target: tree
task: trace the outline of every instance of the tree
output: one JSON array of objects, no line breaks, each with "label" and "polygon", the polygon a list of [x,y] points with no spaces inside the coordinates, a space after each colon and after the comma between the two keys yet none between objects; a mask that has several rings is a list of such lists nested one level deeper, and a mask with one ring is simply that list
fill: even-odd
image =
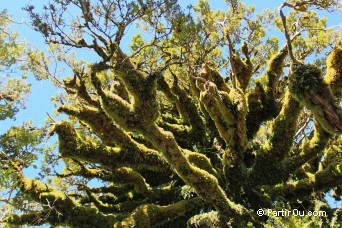
[{"label": "tree", "polygon": [[[30,91],[30,85],[27,79],[28,71],[34,72],[38,72],[40,67],[34,63],[35,57],[39,53],[25,42],[18,39],[18,33],[11,30],[11,26],[15,23],[5,10],[0,13],[0,110],[0,119],[5,125],[11,122],[15,124],[16,115],[20,110],[26,107],[25,101]],[[13,166],[20,167],[20,170],[32,166],[38,158],[38,154],[48,152],[52,150],[40,146],[46,134],[44,127],[40,128],[34,127],[30,120],[19,125],[13,125],[6,130],[6,127],[1,129],[0,140],[0,210],[0,219],[14,208],[10,208],[10,204],[16,205],[19,210],[21,208],[13,200],[11,195],[15,193],[16,183],[12,182],[18,177],[12,168]]]},{"label": "tree", "polygon": [[[25,8],[31,17],[33,28],[41,33],[57,58],[72,69],[72,75],[62,79],[45,75],[66,92],[56,97],[57,112],[67,114],[68,119],[60,122],[51,120],[51,134],[58,134],[59,154],[55,159],[64,161],[65,166],[61,172],[48,170],[53,177],[46,181],[24,177],[21,167],[14,162],[7,163],[14,174],[12,183],[21,187],[13,201],[21,206],[22,213],[8,214],[1,222],[10,225],[40,224],[63,225],[74,227],[195,227],[231,227],[291,225],[297,224],[318,225],[337,224],[338,211],[326,203],[325,194],[332,190],[334,198],[339,199],[341,195],[341,134],[342,118],[339,104],[341,97],[342,46],[341,31],[326,27],[326,18],[320,18],[316,10],[338,10],[339,1],[292,1],[283,3],[277,11],[266,10],[258,14],[253,6],[248,6],[241,1],[227,1],[228,11],[212,11],[207,1],[201,0],[196,5],[182,9],[176,1],[167,0],[123,1],[105,1],[74,0],[51,2],[38,12],[33,5]],[[327,212],[327,217],[285,217],[281,219],[268,211],[282,209],[304,211],[323,210]],[[280,46],[278,37],[267,35],[267,27],[278,28],[287,44]],[[136,23],[143,31],[133,36],[130,46],[126,40],[130,27]],[[88,50],[91,57],[79,58],[80,50]],[[257,209],[265,209],[264,217],[256,214]],[[91,184],[90,180],[97,180],[97,185]],[[289,9],[286,16],[283,8]]]},{"label": "tree", "polygon": [[0,75],[1,79],[0,84],[1,88],[0,97],[0,120],[4,120],[8,118],[14,118],[15,114],[17,113],[19,108],[24,106],[23,99],[29,91],[29,85],[22,80],[14,77],[10,78],[9,76],[11,73],[11,67],[19,62],[20,57],[22,54],[21,49],[22,45],[15,41],[17,36],[17,34],[13,32],[8,32],[8,24],[10,20],[9,16],[7,14],[5,10],[0,13],[0,30],[1,34],[0,39],[0,69],[3,73],[8,75]]}]

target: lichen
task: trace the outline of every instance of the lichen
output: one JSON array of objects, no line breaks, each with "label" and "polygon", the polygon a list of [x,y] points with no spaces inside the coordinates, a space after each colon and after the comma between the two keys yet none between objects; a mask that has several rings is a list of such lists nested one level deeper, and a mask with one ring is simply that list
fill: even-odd
[{"label": "lichen", "polygon": [[326,62],[327,68],[327,73],[324,80],[330,87],[336,97],[341,98],[342,94],[342,43],[342,39],[333,49],[329,55]]},{"label": "lichen", "polygon": [[303,105],[307,107],[313,114],[316,121],[329,133],[334,134],[342,131],[342,113],[338,106],[335,102],[334,96],[328,86],[323,79],[321,71],[314,65],[304,65],[302,64],[296,67],[295,67],[289,78],[290,83],[289,86],[290,91],[295,98]]}]

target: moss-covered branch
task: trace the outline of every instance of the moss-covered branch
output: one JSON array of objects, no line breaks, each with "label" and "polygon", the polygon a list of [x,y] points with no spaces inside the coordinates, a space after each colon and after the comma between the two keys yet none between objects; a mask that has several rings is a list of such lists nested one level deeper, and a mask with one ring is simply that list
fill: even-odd
[{"label": "moss-covered branch", "polygon": [[243,61],[240,57],[237,52],[234,51],[232,54],[231,62],[232,68],[234,68],[233,72],[234,72],[236,78],[238,83],[238,87],[242,89],[244,91],[246,90],[248,86],[253,73],[254,68],[252,63],[250,59],[248,53]]},{"label": "moss-covered branch", "polygon": [[225,81],[221,75],[217,70],[210,68],[207,64],[203,64],[202,67],[200,74],[200,78],[201,77],[208,81],[212,82],[217,86],[218,90],[225,92],[229,94],[231,89],[230,87]]},{"label": "moss-covered branch", "polygon": [[133,105],[129,103],[123,99],[119,96],[115,94],[104,90],[95,70],[93,68],[93,72],[91,72],[91,80],[101,99],[101,107],[112,120],[117,124],[126,128],[130,129],[136,124],[140,122],[136,115],[133,109]]},{"label": "moss-covered branch", "polygon": [[224,223],[226,222],[222,221],[219,215],[216,211],[212,211],[210,212],[201,214],[193,216],[193,217],[188,220],[187,225],[188,228],[196,228],[215,227],[229,227],[229,223]]},{"label": "moss-covered branch", "polygon": [[197,141],[202,141],[203,143],[206,141],[205,134],[204,122],[199,113],[199,111],[196,105],[194,100],[184,89],[180,88],[179,83],[178,77],[174,74],[172,73],[174,80],[172,87],[170,89],[172,93],[176,95],[179,102],[178,108],[180,115],[182,119],[185,123],[189,123],[192,128],[191,131],[191,137],[194,142]]},{"label": "moss-covered branch", "polygon": [[[219,185],[217,179],[209,173],[190,164],[188,160],[184,155],[182,151],[178,146],[171,132],[167,132],[159,128],[156,125],[152,128],[142,129],[143,134],[150,140],[152,144],[162,152],[165,158],[180,177],[190,186],[194,188],[195,192],[207,202],[212,204],[222,216],[228,219],[233,217],[237,220],[235,222],[239,223],[243,221],[247,218],[252,219],[253,217],[245,208],[240,205],[238,205],[228,199],[223,190]],[[207,186],[204,189],[203,186]]]},{"label": "moss-covered branch", "polygon": [[279,165],[289,154],[291,150],[294,136],[296,131],[296,127],[298,117],[301,110],[301,106],[298,101],[293,98],[289,92],[287,92],[284,100],[282,109],[278,116],[272,123],[268,141],[266,141],[262,148],[258,152],[256,157],[256,161],[249,175],[248,179],[256,185],[263,184],[276,183],[282,179],[281,175],[286,174],[282,172],[276,173],[274,171]]},{"label": "moss-covered branch", "polygon": [[339,162],[342,162],[342,135],[341,135],[338,137],[327,146],[324,151],[324,158],[320,164],[320,168],[321,166],[323,169],[331,165],[335,164]]},{"label": "moss-covered branch", "polygon": [[[241,180],[245,179],[246,170],[244,165],[243,158],[247,143],[246,120],[245,122],[247,108],[243,94],[239,90],[231,89],[229,94],[222,91],[218,91],[216,85],[210,82],[209,82],[205,91],[202,90],[200,100],[206,109],[213,121],[221,136],[225,141],[227,145],[223,155],[223,165],[225,177],[229,183],[228,188],[233,192],[241,186],[242,182]],[[232,198],[238,195],[231,195]]]},{"label": "moss-covered branch", "polygon": [[150,187],[146,182],[144,178],[137,172],[129,168],[123,168],[125,167],[115,169],[110,172],[98,169],[85,167],[85,165],[81,163],[80,165],[80,169],[59,175],[60,177],[67,176],[81,176],[87,178],[98,178],[110,182],[118,184],[123,184],[135,186],[134,187],[135,192],[142,195],[147,198],[160,198],[158,191]]},{"label": "moss-covered branch", "polygon": [[328,142],[331,137],[331,135],[325,131],[317,124],[315,124],[315,129],[313,137],[309,140],[303,142],[302,148],[300,153],[288,158],[288,159],[284,160],[282,163],[279,167],[279,172],[284,172],[285,170],[289,173],[292,173],[296,171],[306,163],[311,161],[313,159],[320,156],[322,152],[325,148]]},{"label": "moss-covered branch", "polygon": [[137,207],[145,203],[146,203],[147,200],[146,199],[138,201],[134,200],[131,200],[113,204],[105,203],[104,203],[95,196],[96,195],[92,193],[87,191],[87,195],[88,195],[91,202],[94,203],[94,204],[100,212],[108,214],[109,213],[121,213],[121,214],[125,213],[123,218],[127,217],[129,216],[129,212],[131,212]]},{"label": "moss-covered branch", "polygon": [[257,82],[254,91],[248,94],[248,111],[246,119],[247,131],[248,139],[252,138],[256,134],[260,127],[262,123],[275,117],[279,114],[280,108],[278,103],[276,99],[276,95],[279,91],[279,79],[283,73],[284,61],[287,54],[287,50],[286,45],[276,53],[269,61],[267,65],[267,69],[266,73],[267,77],[267,83],[265,89],[260,82]]},{"label": "moss-covered branch", "polygon": [[342,39],[333,49],[331,53],[329,55],[327,61],[327,73],[325,77],[325,81],[329,86],[336,97],[341,98],[342,94],[342,43]]},{"label": "moss-covered branch", "polygon": [[284,65],[284,61],[288,53],[287,50],[287,46],[285,46],[279,50],[276,54],[272,56],[267,65],[267,72],[266,70],[267,78],[267,88],[266,90],[268,95],[271,99],[275,99],[275,96],[278,91],[277,91],[279,84],[279,79],[281,76],[283,72]]},{"label": "moss-covered branch", "polygon": [[[136,69],[127,55],[123,53],[119,47],[116,52],[111,61],[113,67],[112,68],[115,74],[122,82],[133,99],[132,103],[133,107],[135,120],[138,123],[130,123],[134,126],[129,125],[125,125],[126,127],[131,127],[135,128],[137,124],[145,125],[150,123],[154,121],[158,118],[159,114],[159,109],[157,99],[157,80],[159,76],[160,78],[162,73],[159,72],[148,75],[144,75]],[[116,114],[114,109],[109,109],[108,103],[104,107],[108,115],[113,117],[115,119]],[[123,123],[120,123],[120,125],[124,125]]]},{"label": "moss-covered branch", "polygon": [[302,64],[295,67],[293,71],[289,77],[289,88],[291,93],[300,103],[306,107],[311,111],[313,115],[315,120],[320,124],[323,129],[331,134],[342,133],[342,113],[341,109],[338,104],[335,103],[335,98],[328,86],[324,81],[321,70],[313,65],[306,65]]},{"label": "moss-covered branch", "polygon": [[313,190],[318,191],[326,191],[342,183],[342,160],[340,160],[326,168],[314,174],[307,173],[309,177],[295,182],[278,185],[270,190],[267,194],[272,198],[282,196],[286,198],[292,198],[290,197],[300,198],[306,196],[312,192]]},{"label": "moss-covered branch", "polygon": [[[115,126],[106,115],[93,108],[85,107],[77,109],[71,107],[63,106],[58,109],[59,110],[77,117],[88,124],[106,144],[111,146],[106,146],[102,144],[97,144],[92,141],[86,141],[79,137],[76,131],[69,123],[63,122],[54,126],[54,131],[59,135],[60,151],[66,156],[72,158],[76,158],[90,162],[100,163],[110,168],[116,167],[129,164],[133,167],[143,167],[154,170],[167,170],[168,166],[163,158],[155,151],[147,148],[143,145],[139,144],[133,140],[121,129]],[[64,144],[66,148],[62,148]],[[119,147],[113,147],[115,145]]]},{"label": "moss-covered branch", "polygon": [[126,168],[122,167],[124,168],[119,168],[113,171],[111,177],[112,181],[116,183],[127,184],[131,184],[135,187],[134,188],[137,193],[142,194],[146,197],[153,198],[159,198],[158,193],[153,190],[146,182],[144,178],[137,172],[129,168]]},{"label": "moss-covered branch", "polygon": [[34,225],[38,226],[43,224],[47,222],[49,222],[50,218],[46,216],[46,213],[42,212],[29,212],[31,213],[23,214],[13,214],[6,216],[4,220],[0,221],[1,224],[1,222],[16,226],[30,225]]},{"label": "moss-covered branch", "polygon": [[225,92],[219,91],[217,90],[217,86],[213,83],[209,82],[206,86],[207,88],[201,92],[200,101],[204,105],[207,112],[208,112],[220,134],[221,137],[226,141],[227,145],[235,150],[239,151],[239,153],[243,153],[245,147],[247,143],[246,128],[245,121],[246,109],[246,104],[243,95],[237,91],[232,90],[229,94]]},{"label": "moss-covered branch", "polygon": [[[54,189],[38,180],[30,178],[25,178],[20,175],[20,190],[31,197],[35,201],[43,205],[47,204],[51,206],[55,212],[51,213],[51,217],[49,216],[45,217],[48,222],[53,225],[69,225],[73,227],[88,227],[92,224],[98,227],[110,227],[117,221],[117,217],[114,215],[106,215],[93,208],[89,208],[78,204],[64,193]],[[35,215],[29,214],[27,215],[9,215],[3,220],[8,223],[17,225],[30,224]]]},{"label": "moss-covered branch", "polygon": [[[151,227],[162,226],[171,222],[181,217],[188,218],[197,213],[199,209],[203,206],[204,202],[198,198],[194,198],[189,200],[183,200],[171,205],[166,206],[162,206],[151,204],[142,205],[133,211],[131,215],[122,221],[115,224],[114,227]],[[175,226],[182,224],[173,224]]]},{"label": "moss-covered branch", "polygon": [[204,170],[218,178],[219,176],[218,172],[214,169],[210,161],[205,155],[187,150],[183,150],[184,153],[186,157],[192,165],[194,165],[199,168]]},{"label": "moss-covered branch", "polygon": [[278,108],[275,103],[269,102],[266,92],[262,85],[260,83],[256,83],[256,85],[254,91],[248,94],[247,98],[248,108],[246,119],[247,134],[248,138],[249,139],[253,138],[259,129],[262,123],[276,116],[279,112],[278,113]]},{"label": "moss-covered branch", "polygon": [[89,92],[88,91],[86,84],[83,77],[85,77],[85,76],[84,72],[80,72],[76,71],[74,72],[74,76],[72,79],[68,78],[64,79],[63,81],[66,91],[70,93],[69,89],[73,89],[76,90],[77,95],[85,101],[90,105],[95,107],[99,107],[100,105],[99,99],[97,97],[91,96]]}]

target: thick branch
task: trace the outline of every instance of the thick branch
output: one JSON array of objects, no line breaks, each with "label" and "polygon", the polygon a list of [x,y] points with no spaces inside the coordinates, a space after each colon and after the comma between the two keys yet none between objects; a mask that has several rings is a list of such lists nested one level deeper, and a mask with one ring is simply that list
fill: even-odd
[{"label": "thick branch", "polygon": [[286,170],[287,173],[293,173],[296,171],[306,163],[317,157],[320,157],[320,155],[325,148],[328,142],[331,137],[331,135],[325,131],[316,123],[315,126],[314,136],[308,141],[303,142],[302,150],[299,154],[284,160],[283,164],[278,168],[280,168],[279,172],[283,172]]},{"label": "thick branch", "polygon": [[200,101],[204,105],[206,110],[209,114],[213,121],[221,136],[225,141],[226,141],[227,145],[242,154],[247,143],[246,128],[245,124],[246,106],[244,98],[242,94],[232,89],[229,95],[225,92],[218,91],[216,85],[210,82],[206,85],[207,88],[201,92]]},{"label": "thick branch", "polygon": [[325,81],[329,86],[331,89],[333,93],[337,98],[341,98],[342,94],[342,39],[333,49],[331,53],[329,55],[326,63],[327,65],[327,73],[325,77]]},{"label": "thick branch", "polygon": [[[58,216],[54,213],[50,214],[53,216],[47,218],[48,222],[54,225],[60,225],[65,224],[69,225],[73,227],[86,227],[91,224],[98,227],[108,227],[112,226],[117,220],[116,216],[112,215],[106,215],[93,208],[89,208],[79,205],[65,194],[62,192],[54,189],[40,181],[35,179],[29,178],[25,178],[21,176],[20,178],[21,186],[21,190],[27,194],[35,201],[40,203],[44,205],[48,204],[61,216]],[[14,215],[9,215],[5,219],[8,223],[17,224],[19,223],[23,224],[23,218],[26,218],[25,223],[33,222],[27,219],[32,217],[28,215],[22,215],[18,216]],[[20,221],[16,220],[19,219]]]},{"label": "thick branch", "polygon": [[[81,150],[83,151],[77,155],[84,155],[82,160],[93,159],[99,163],[101,158],[105,158],[100,162],[110,168],[122,165],[129,165],[132,167],[138,166],[145,167],[152,170],[167,170],[168,166],[158,152],[147,148],[143,145],[139,144],[129,137],[126,132],[116,126],[104,113],[99,111],[96,109],[85,106],[81,109],[77,109],[67,106],[61,106],[58,110],[60,111],[76,117],[90,126],[93,131],[99,136],[108,147],[102,148],[102,150],[94,151],[91,155],[89,145],[83,145],[88,148],[88,152]],[[113,152],[115,153],[105,152],[108,150],[113,150],[113,146],[117,146],[121,149]],[[110,158],[101,156],[106,154],[111,156]],[[61,139],[63,140],[64,135]]]},{"label": "thick branch", "polygon": [[256,161],[248,177],[250,182],[256,185],[263,184],[268,184],[273,183],[279,181],[280,175],[284,175],[284,172],[276,173],[274,171],[284,159],[288,156],[291,149],[294,136],[296,132],[297,120],[302,107],[300,105],[298,101],[293,98],[288,91],[285,96],[285,100],[281,111],[277,117],[272,123],[270,132],[272,133],[267,141],[261,150],[259,150],[256,159]]},{"label": "thick branch", "polygon": [[272,198],[282,196],[288,199],[289,197],[300,198],[309,194],[313,191],[326,191],[333,187],[338,186],[342,181],[342,170],[341,172],[342,160],[336,163],[338,164],[334,164],[320,171],[315,174],[308,174],[309,178],[290,183],[278,185],[270,190],[268,193]]},{"label": "thick branch", "polygon": [[[166,132],[156,126],[145,129],[142,129],[142,133],[147,137],[152,144],[162,152],[165,158],[178,174],[189,186],[193,187],[197,194],[203,198],[207,202],[212,204],[225,218],[234,218],[239,222],[247,217],[253,220],[251,215],[245,208],[230,201],[225,194],[223,190],[219,185],[217,179],[212,175],[205,171],[191,165],[183,154],[182,150],[178,146],[171,132]],[[203,186],[207,186],[204,189]]]},{"label": "thick branch", "polygon": [[183,132],[187,133],[191,133],[187,136],[178,138],[181,140],[186,138],[187,144],[192,144],[198,142],[205,142],[206,140],[205,136],[205,132],[203,120],[201,117],[194,101],[184,89],[180,88],[178,84],[178,80],[177,76],[172,73],[174,78],[174,82],[171,88],[167,83],[163,77],[158,79],[158,86],[170,101],[175,103],[180,117],[185,124],[190,124],[191,128],[189,132],[185,131]]},{"label": "thick branch", "polygon": [[267,89],[266,90],[268,95],[271,98],[275,99],[275,95],[277,91],[279,82],[279,79],[283,72],[284,62],[285,59],[287,55],[287,46],[285,46],[279,50],[269,61],[267,67],[267,72],[266,72],[268,79],[267,85]]},{"label": "thick branch", "polygon": [[291,93],[301,104],[305,106],[311,111],[313,115],[315,120],[320,124],[323,129],[331,134],[342,133],[342,112],[340,107],[335,101],[336,99],[332,93],[328,86],[324,81],[321,70],[314,65],[305,64],[295,66],[289,77],[289,89]]},{"label": "thick branch", "polygon": [[[111,62],[113,66],[112,68],[117,77],[123,82],[128,91],[133,97],[133,108],[135,120],[134,126],[124,125],[122,127],[129,127],[136,128],[136,125],[146,125],[150,124],[158,118],[159,114],[159,109],[156,95],[157,79],[161,73],[156,73],[149,75],[144,75],[136,69],[128,57],[124,54],[119,47],[117,51]],[[114,114],[115,110],[109,110],[109,114]]]},{"label": "thick branch", "polygon": [[201,199],[197,198],[192,198],[194,199],[180,201],[177,203],[166,206],[161,206],[150,204],[143,205],[134,210],[132,214],[121,222],[116,223],[113,227],[144,227],[161,226],[180,217],[187,216],[185,217],[190,217],[198,212],[198,210],[202,207],[204,203]]}]

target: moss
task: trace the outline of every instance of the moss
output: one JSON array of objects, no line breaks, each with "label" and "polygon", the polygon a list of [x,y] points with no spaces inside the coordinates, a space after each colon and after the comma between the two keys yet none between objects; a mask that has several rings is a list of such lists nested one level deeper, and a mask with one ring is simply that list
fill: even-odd
[{"label": "moss", "polygon": [[205,155],[187,150],[183,150],[183,151],[191,164],[195,165],[195,166],[208,172],[216,177],[218,177],[219,176],[217,172],[213,167],[210,161]]},{"label": "moss", "polygon": [[276,117],[279,113],[281,109],[278,104],[274,97],[270,96],[268,91],[266,91],[261,83],[257,81],[254,91],[247,95],[248,111],[246,117],[246,121],[247,135],[248,139],[252,139],[258,131],[260,127],[264,122]]},{"label": "moss", "polygon": [[27,214],[11,214],[5,217],[1,222],[6,223],[10,226],[8,227],[18,227],[23,225],[30,224],[40,225],[45,223],[44,215],[43,215],[40,213],[29,213]]},{"label": "moss", "polygon": [[223,102],[221,98],[225,98],[230,103],[228,94],[223,92],[220,93],[221,97],[220,97],[219,97],[216,85],[212,83],[209,83],[209,89],[205,91],[201,92],[200,100],[204,107],[206,111],[214,122],[217,129],[220,135],[228,144],[232,145],[234,142],[231,136],[233,133],[233,128],[228,125],[234,121],[234,117],[230,111]]},{"label": "moss", "polygon": [[137,193],[140,193],[148,197],[154,198],[155,197],[153,192],[151,188],[145,181],[145,180],[140,174],[129,168],[118,168],[117,170],[113,171],[113,177],[116,183],[117,182],[121,182],[125,184],[130,184],[134,185],[134,188]]},{"label": "moss", "polygon": [[271,128],[270,133],[268,136],[268,140],[264,142],[262,147],[257,153],[256,157],[256,161],[249,174],[249,182],[253,183],[252,185],[276,183],[286,177],[286,172],[280,171],[278,172],[274,172],[279,166],[284,159],[287,158],[291,150],[292,145],[297,125],[297,120],[299,116],[301,109],[299,102],[292,97],[290,93],[287,93],[284,100],[282,110],[276,118],[271,124]]},{"label": "moss", "polygon": [[320,70],[316,66],[312,65],[299,65],[294,69],[292,73],[289,77],[290,83],[289,87],[290,91],[294,96],[301,104],[306,106],[313,114],[316,121],[329,133],[334,134],[342,131],[342,112],[335,103],[334,97],[327,84],[325,83]]},{"label": "moss", "polygon": [[341,134],[338,138],[325,149],[324,158],[320,165],[320,169],[323,169],[329,166],[330,165],[335,164],[339,162],[342,162],[342,136]]},{"label": "moss", "polygon": [[[306,65],[302,64],[300,65],[295,67],[289,77],[289,87],[290,91],[296,98],[300,100],[304,98],[306,94],[307,94],[312,91],[317,92],[319,92],[322,88],[322,86],[326,85],[326,84],[323,79],[322,74],[319,68],[313,65],[307,64]],[[328,93],[323,95],[327,97],[331,96],[329,92],[324,89],[325,90],[320,92],[324,93]]]},{"label": "moss", "polygon": [[325,81],[330,87],[336,97],[341,98],[342,94],[342,43],[342,39],[333,49],[329,55],[327,59],[326,66],[327,64],[327,73],[325,77]]},{"label": "moss", "polygon": [[340,161],[335,164],[331,165],[325,169],[314,174],[307,173],[307,178],[298,181],[285,183],[286,184],[280,184],[271,189],[268,193],[271,197],[277,197],[282,196],[288,199],[292,198],[300,198],[305,196],[309,194],[314,189],[320,191],[325,191],[330,190],[331,186],[335,186],[341,182],[342,168],[341,170],[342,165],[342,161]]},{"label": "moss", "polygon": [[[87,122],[94,130],[103,132],[100,137],[112,140],[121,148],[106,146],[100,143],[96,145],[91,138],[87,141],[80,137],[70,123],[62,122],[55,125],[52,130],[58,134],[59,138],[59,150],[62,156],[71,158],[75,158],[90,162],[99,163],[109,168],[112,168],[128,164],[135,166],[145,167],[149,169],[158,171],[161,170],[166,170],[168,167],[163,158],[155,151],[147,148],[143,145],[137,143],[133,140],[121,129],[112,124],[109,119],[104,117],[103,114],[90,109],[86,109],[87,113],[83,113],[81,109],[78,114],[74,114]],[[62,110],[66,110],[65,106]]]},{"label": "moss", "polygon": [[276,119],[272,123],[270,132],[272,132],[270,136],[270,142],[272,150],[271,154],[272,153],[274,157],[273,161],[277,162],[287,157],[291,149],[294,135],[297,128],[297,120],[302,109],[299,103],[288,93],[285,95],[285,99],[283,103],[283,107]]},{"label": "moss", "polygon": [[[181,150],[178,146],[173,136],[170,132],[166,132],[156,126],[153,128],[147,128],[142,132],[152,143],[155,147],[161,150],[165,158],[185,183],[192,187],[198,195],[208,202],[212,204],[223,216],[228,217],[233,216],[238,220],[246,216],[250,218],[249,212],[243,207],[234,203],[228,199],[223,190],[219,185],[217,180],[214,176],[203,170],[193,166],[189,162],[185,157]],[[203,186],[207,186],[204,189]]]},{"label": "moss", "polygon": [[302,165],[316,157],[319,157],[322,152],[326,146],[328,142],[331,137],[331,135],[322,129],[319,125],[315,124],[315,128],[314,135],[311,139],[307,141],[303,141],[302,149],[300,153],[300,154],[291,157],[284,161],[279,172],[282,170],[287,170],[287,172],[292,173],[298,170]]},{"label": "moss", "polygon": [[153,227],[162,226],[167,223],[180,217],[185,216],[190,216],[196,213],[199,209],[202,204],[201,200],[197,198],[187,200],[183,200],[171,205],[165,206],[161,206],[150,204],[146,204],[139,207],[134,210],[131,215],[122,221],[115,224],[114,227],[120,228],[131,227]]},{"label": "moss", "polygon": [[118,221],[120,219],[122,219],[120,215],[117,216],[109,214],[110,215],[106,215],[100,212],[95,208],[89,207],[85,207],[81,205],[75,205],[75,206],[70,212],[69,210],[69,214],[65,215],[65,220],[64,224],[68,225],[72,227],[82,227],[89,228],[98,227],[100,228],[113,227],[114,223]]},{"label": "moss", "polygon": [[231,60],[232,66],[234,69],[234,73],[236,76],[238,84],[238,87],[242,89],[244,91],[246,91],[253,73],[253,66],[249,58],[247,58],[243,61],[238,55],[237,53],[233,53],[232,59]]},{"label": "moss", "polygon": [[[201,92],[200,100],[205,107],[211,118],[214,122],[217,129],[220,135],[225,141],[227,145],[227,149],[224,150],[223,160],[224,172],[226,178],[229,183],[229,188],[235,188],[239,189],[242,184],[241,179],[243,179],[246,172],[242,160],[247,144],[247,137],[245,121],[247,108],[245,99],[242,91],[231,89],[229,95],[225,92],[219,91],[214,83],[209,83],[207,90]],[[235,197],[232,194],[231,197]]]},{"label": "moss", "polygon": [[18,225],[31,224],[35,222],[38,224],[48,222],[53,225],[60,225],[65,224],[70,225],[73,227],[111,227],[117,219],[116,217],[111,215],[107,216],[97,211],[99,210],[78,205],[69,197],[65,193],[52,188],[40,181],[32,178],[23,178],[22,181],[21,190],[33,198],[34,200],[43,204],[50,203],[54,210],[50,213],[41,212],[24,214],[22,215],[10,215],[6,218],[6,222]]},{"label": "moss", "polygon": [[[225,140],[229,147],[231,147],[242,153],[247,143],[245,120],[247,107],[246,106],[246,102],[242,93],[237,90],[230,90],[229,94],[225,92],[217,90],[217,86],[213,83],[209,82],[206,90],[201,92],[200,99],[206,110],[214,122],[217,129],[221,137]],[[237,146],[240,148],[235,148]]]},{"label": "moss", "polygon": [[187,223],[187,228],[216,228],[225,227],[228,225],[223,222],[222,222],[219,215],[216,211],[212,211],[210,212],[197,215],[189,219]]},{"label": "moss", "polygon": [[241,151],[239,152],[242,153],[245,151],[247,143],[247,135],[246,122],[247,106],[245,97],[243,93],[243,92],[238,89],[236,90],[232,90],[229,94],[233,107],[233,113],[235,118],[236,126],[236,135],[238,139],[238,142],[236,146],[235,146],[237,151]]},{"label": "moss", "polygon": [[208,81],[212,82],[217,86],[218,90],[228,93],[230,92],[230,88],[229,87],[226,83],[223,78],[217,70],[211,68],[206,64],[202,64],[202,68],[200,76]]},{"label": "moss", "polygon": [[283,71],[285,57],[287,56],[287,46],[285,46],[274,55],[271,58],[268,63],[267,68],[267,76],[268,80],[267,85],[267,92],[274,96],[277,89],[279,83],[279,79]]}]

